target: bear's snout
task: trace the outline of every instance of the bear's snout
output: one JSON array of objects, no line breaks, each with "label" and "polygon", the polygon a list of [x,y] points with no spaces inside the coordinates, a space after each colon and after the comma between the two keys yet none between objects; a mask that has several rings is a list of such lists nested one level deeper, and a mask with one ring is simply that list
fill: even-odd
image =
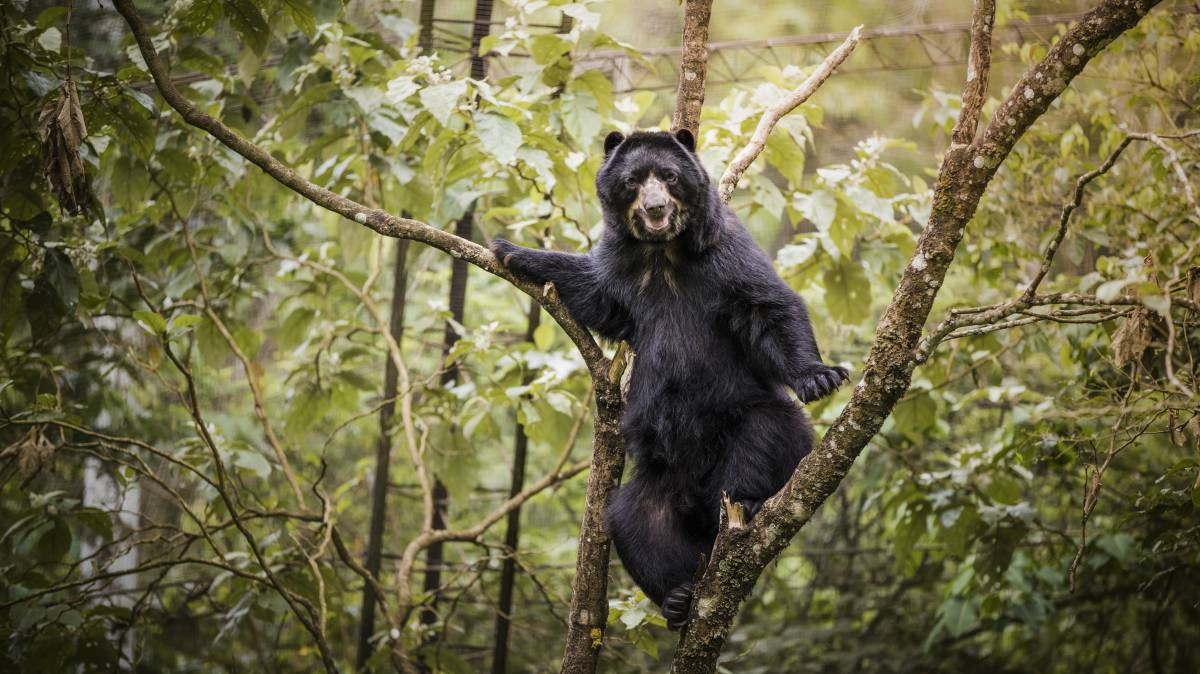
[{"label": "bear's snout", "polygon": [[652,232],[659,233],[669,228],[673,209],[673,201],[666,185],[656,178],[652,177],[643,184],[639,194],[637,209],[646,228]]}]

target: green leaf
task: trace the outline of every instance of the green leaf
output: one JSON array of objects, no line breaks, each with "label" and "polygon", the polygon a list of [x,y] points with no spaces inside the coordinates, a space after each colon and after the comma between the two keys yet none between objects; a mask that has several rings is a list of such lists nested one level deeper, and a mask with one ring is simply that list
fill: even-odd
[{"label": "green leaf", "polygon": [[995,501],[1007,505],[1015,505],[1021,501],[1021,494],[1020,485],[1013,479],[1007,476],[1001,475],[993,476],[986,490],[987,495]]},{"label": "green leaf", "polygon": [[807,219],[813,223],[819,230],[827,230],[833,222],[836,213],[837,203],[835,196],[829,191],[821,189],[807,194],[797,194],[794,201],[796,209]]},{"label": "green leaf", "polygon": [[290,313],[276,333],[275,338],[280,347],[286,349],[292,349],[302,343],[309,333],[311,324],[316,314],[312,308],[302,307]]},{"label": "green leaf", "polygon": [[195,1],[182,12],[181,21],[189,30],[198,35],[207,32],[220,17],[223,13],[222,0],[193,0]]},{"label": "green leaf", "polygon": [[55,6],[42,11],[38,16],[36,23],[38,29],[42,31],[60,21],[65,19],[68,11],[66,6]]},{"label": "green leaf", "polygon": [[388,81],[386,97],[393,105],[398,105],[404,102],[412,95],[422,90],[421,86],[417,81],[415,77],[410,75],[403,75]]},{"label": "green leaf", "polygon": [[253,0],[227,0],[225,8],[231,25],[249,47],[257,54],[262,54],[266,48],[270,37],[270,29],[260,9]]},{"label": "green leaf", "polygon": [[133,311],[133,318],[139,322],[144,329],[151,334],[157,335],[161,335],[165,333],[167,329],[167,324],[165,320],[162,316],[155,312],[143,310]]},{"label": "green leaf", "polygon": [[787,129],[778,129],[776,133],[769,134],[766,146],[765,158],[770,165],[775,167],[793,186],[799,186],[803,180],[805,161],[802,136]]},{"label": "green leaf", "polygon": [[567,395],[559,391],[551,391],[546,394],[545,399],[551,408],[563,415],[570,416],[574,413],[574,404],[572,399]]},{"label": "green leaf", "polygon": [[269,475],[271,470],[271,466],[267,459],[257,452],[253,451],[239,451],[234,453],[234,463],[237,467],[251,471],[261,479],[266,479]]},{"label": "green leaf", "polygon": [[113,537],[113,527],[111,517],[109,513],[95,508],[81,508],[74,512],[75,518],[109,542]]},{"label": "green leaf", "polygon": [[1111,557],[1125,566],[1130,566],[1136,559],[1137,545],[1131,534],[1121,532],[1101,536],[1096,541],[1096,545]]},{"label": "green leaf", "polygon": [[854,260],[842,259],[825,272],[823,279],[825,294],[824,300],[831,318],[840,323],[850,325],[862,323],[870,316],[871,302],[871,288],[870,283],[860,263]]},{"label": "green leaf", "polygon": [[501,165],[508,165],[515,159],[522,142],[522,134],[517,124],[504,115],[493,113],[477,113],[474,115],[475,133],[482,144],[482,149],[493,156]]},{"label": "green leaf", "polygon": [[62,41],[62,32],[56,27],[48,27],[37,39],[38,44],[44,49],[51,52],[60,52]]},{"label": "green leaf", "polygon": [[818,241],[814,238],[808,238],[797,244],[791,244],[783,246],[777,254],[777,261],[781,269],[786,270],[800,265],[811,259],[818,247]]},{"label": "green leaf", "polygon": [[1114,300],[1119,297],[1123,288],[1132,281],[1129,279],[1119,279],[1106,282],[1100,285],[1096,291],[1096,298],[1102,302],[1109,302]]},{"label": "green leaf", "polygon": [[[308,0],[283,0],[283,7],[298,29],[308,37],[311,38],[316,34],[316,20],[312,9],[311,4]],[[387,15],[381,15],[381,18]]]},{"label": "green leaf", "polygon": [[598,104],[594,96],[587,92],[572,93],[561,97],[561,107],[564,125],[569,134],[575,138],[583,147],[590,147],[592,141],[600,131],[602,124],[602,120],[598,110]]},{"label": "green leaf", "polygon": [[1170,309],[1171,303],[1169,295],[1165,294],[1148,295],[1141,298],[1144,305],[1157,313],[1165,319],[1170,319]]},{"label": "green leaf", "polygon": [[442,126],[448,125],[451,117],[458,105],[459,101],[467,92],[467,82],[463,80],[456,80],[447,83],[426,87],[420,90],[419,98],[422,104]]},{"label": "green leaf", "polygon": [[889,223],[894,221],[893,207],[890,200],[879,196],[867,189],[854,185],[845,187],[845,193],[848,201],[854,204],[858,211],[872,216],[881,222]]},{"label": "green leaf", "polygon": [[80,276],[68,256],[58,248],[51,248],[46,251],[43,274],[45,279],[57,294],[63,306],[68,312],[73,310],[79,299],[80,285]]},{"label": "green leaf", "polygon": [[643,623],[646,617],[646,613],[644,609],[637,605],[633,605],[623,611],[620,617],[620,621],[624,624],[627,629],[632,629],[637,627]]},{"label": "green leaf", "polygon": [[136,212],[141,210],[149,193],[150,179],[143,164],[132,154],[126,152],[117,160],[111,164],[110,183],[112,187],[112,193],[117,203],[128,212]]},{"label": "green leaf", "polygon": [[180,334],[203,322],[203,317],[193,314],[182,314],[174,317],[170,323],[170,328],[173,333]]},{"label": "green leaf", "polygon": [[533,336],[534,343],[537,348],[542,351],[549,351],[553,344],[554,337],[555,333],[553,325],[547,321],[542,321],[535,330]]},{"label": "green leaf", "polygon": [[53,517],[51,526],[39,538],[34,552],[41,562],[59,562],[70,550],[73,538],[69,527],[62,517]]},{"label": "green leaf", "polygon": [[563,55],[569,52],[571,48],[571,43],[555,33],[538,34],[531,42],[530,51],[535,62],[539,65],[545,65],[555,62]]},{"label": "green leaf", "polygon": [[920,442],[937,422],[937,403],[926,391],[898,403],[892,413],[896,429],[914,442]]},{"label": "green leaf", "polygon": [[946,600],[941,606],[939,612],[943,619],[943,624],[953,637],[959,637],[975,626],[978,621],[978,610],[976,600],[953,597]]}]

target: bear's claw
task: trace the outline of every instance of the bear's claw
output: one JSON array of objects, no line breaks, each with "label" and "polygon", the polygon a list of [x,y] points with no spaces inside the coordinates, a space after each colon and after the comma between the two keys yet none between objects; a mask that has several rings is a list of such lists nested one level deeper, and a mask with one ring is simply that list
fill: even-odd
[{"label": "bear's claw", "polygon": [[820,364],[814,366],[813,371],[809,374],[796,386],[795,390],[800,400],[806,403],[812,402],[831,394],[848,378],[849,374],[846,368],[839,366],[828,366]]},{"label": "bear's claw", "polygon": [[680,585],[668,592],[662,604],[661,611],[667,622],[667,627],[671,630],[678,630],[686,624],[690,608],[693,592],[693,583],[689,582]]}]

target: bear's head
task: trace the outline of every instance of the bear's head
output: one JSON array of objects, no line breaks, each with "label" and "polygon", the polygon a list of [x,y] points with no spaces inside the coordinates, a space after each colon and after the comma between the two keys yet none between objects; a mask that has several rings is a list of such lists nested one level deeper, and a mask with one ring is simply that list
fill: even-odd
[{"label": "bear's head", "polygon": [[695,151],[695,139],[690,131],[683,129],[673,133],[658,131],[639,131],[626,136],[616,131],[609,133],[604,142],[605,159],[597,175],[597,191],[608,226],[622,234],[646,243],[665,243],[679,238],[695,253],[711,245],[715,231],[712,225],[712,200],[716,198],[709,177],[700,163]]}]

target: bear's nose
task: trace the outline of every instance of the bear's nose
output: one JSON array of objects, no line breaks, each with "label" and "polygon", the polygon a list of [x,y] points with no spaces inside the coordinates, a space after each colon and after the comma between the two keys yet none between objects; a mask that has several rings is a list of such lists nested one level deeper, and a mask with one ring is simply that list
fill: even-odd
[{"label": "bear's nose", "polygon": [[651,218],[655,220],[660,220],[667,215],[668,207],[668,203],[665,201],[661,203],[652,205],[648,204],[645,207],[646,214]]},{"label": "bear's nose", "polygon": [[660,219],[666,215],[670,202],[666,194],[659,192],[652,192],[643,196],[642,207],[648,216],[655,219]]}]

